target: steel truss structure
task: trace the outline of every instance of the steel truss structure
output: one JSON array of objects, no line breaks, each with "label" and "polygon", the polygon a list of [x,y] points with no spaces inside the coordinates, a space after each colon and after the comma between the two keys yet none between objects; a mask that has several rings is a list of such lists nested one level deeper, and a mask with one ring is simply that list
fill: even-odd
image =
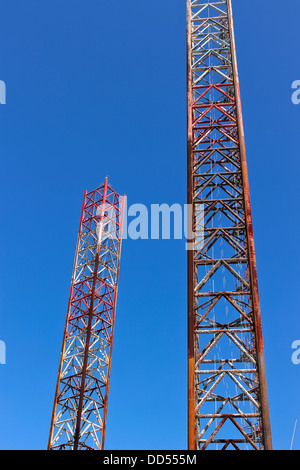
[{"label": "steel truss structure", "polygon": [[233,25],[231,0],[187,0],[187,93],[188,115],[188,204],[193,204],[193,215],[189,222],[192,233],[199,233],[199,224],[203,226],[203,242],[194,244],[194,249],[188,252],[188,449],[271,449],[272,445],[257,278],[243,127]]},{"label": "steel truss structure", "polygon": [[66,319],[50,432],[48,445],[48,449],[75,450],[104,449],[104,444],[111,363],[117,294],[125,197],[121,197],[109,186],[107,177],[105,183],[99,188],[89,193],[85,192],[82,209]]}]

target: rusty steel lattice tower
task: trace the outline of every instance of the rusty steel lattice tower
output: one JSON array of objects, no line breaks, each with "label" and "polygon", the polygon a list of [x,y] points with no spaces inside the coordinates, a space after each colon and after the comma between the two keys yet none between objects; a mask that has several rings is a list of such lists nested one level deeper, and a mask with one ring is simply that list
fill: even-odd
[{"label": "rusty steel lattice tower", "polygon": [[73,450],[103,449],[104,445],[111,363],[117,294],[125,197],[121,197],[109,186],[107,177],[105,183],[99,188],[89,193],[85,192],[82,209],[65,326],[48,445],[48,449]]},{"label": "rusty steel lattice tower", "polygon": [[187,83],[188,133],[188,202],[193,208],[193,214],[188,223],[193,233],[199,232],[197,225],[202,226],[203,235],[201,244],[195,244],[193,249],[188,252],[188,449],[271,449],[272,447],[258,288],[243,127],[234,35],[231,0],[187,0]]}]

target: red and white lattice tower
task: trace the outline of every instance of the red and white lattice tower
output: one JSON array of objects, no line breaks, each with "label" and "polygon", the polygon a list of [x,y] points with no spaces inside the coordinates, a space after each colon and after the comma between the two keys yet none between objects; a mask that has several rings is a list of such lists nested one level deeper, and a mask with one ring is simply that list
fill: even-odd
[{"label": "red and white lattice tower", "polygon": [[89,193],[85,192],[82,209],[66,320],[52,417],[49,436],[48,449],[75,450],[103,449],[104,445],[114,330],[118,283],[125,197],[120,197],[109,185],[106,177],[105,183],[99,188]]},{"label": "red and white lattice tower", "polygon": [[231,0],[187,0],[187,85],[188,129],[188,204],[193,207],[193,215],[189,221],[190,233],[202,233],[201,242],[196,241],[193,249],[188,252],[188,449],[271,449],[272,445],[258,286],[244,136],[232,14]]}]

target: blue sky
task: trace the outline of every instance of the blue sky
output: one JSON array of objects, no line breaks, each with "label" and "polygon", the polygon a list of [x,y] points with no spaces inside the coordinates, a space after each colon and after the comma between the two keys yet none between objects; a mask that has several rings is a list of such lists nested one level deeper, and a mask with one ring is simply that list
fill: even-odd
[{"label": "blue sky", "polygon": [[[0,339],[6,343],[7,363],[0,366],[0,449],[45,449],[47,442],[83,191],[99,187],[107,174],[114,189],[128,195],[128,204],[186,203],[185,0],[117,0],[113,2],[74,0],[2,0],[0,23],[0,79],[6,82],[8,102],[0,107],[1,203]],[[286,10],[278,0],[233,0],[235,27],[255,236],[272,429],[274,448],[289,449],[296,418],[300,421],[299,399],[300,367],[291,362],[292,342],[300,338],[299,305],[299,219],[299,148],[300,106],[291,104],[292,82],[300,79],[299,26],[300,3],[293,0]],[[123,243],[106,442],[106,449],[186,449],[186,254],[183,240],[131,240]],[[294,438],[294,449],[300,449],[300,422]]]}]

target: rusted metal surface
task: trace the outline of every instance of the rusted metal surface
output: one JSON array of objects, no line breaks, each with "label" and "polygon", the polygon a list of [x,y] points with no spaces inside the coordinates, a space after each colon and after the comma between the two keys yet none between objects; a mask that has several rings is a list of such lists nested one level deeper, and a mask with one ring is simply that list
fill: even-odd
[{"label": "rusted metal surface", "polygon": [[[188,327],[188,414],[188,448],[192,450],[196,449],[195,430],[195,392],[194,379],[195,375],[194,358],[194,328],[195,324],[194,299],[194,250],[190,249],[188,252]],[[191,59],[191,14],[190,1],[187,1],[187,135],[187,201],[189,205],[193,205],[193,155],[192,144],[193,136],[192,123],[193,119],[192,112],[192,82]],[[194,229],[193,218],[188,219],[189,235],[191,237]],[[189,216],[193,215],[193,212],[190,212]]]},{"label": "rusted metal surface", "polygon": [[124,206],[122,198],[109,186],[106,178],[104,185],[94,191],[85,194],[83,203],[68,306],[53,411],[50,429],[48,446],[49,450],[65,450],[104,449],[104,444],[113,339],[119,271]]},{"label": "rusted metal surface", "polygon": [[257,276],[243,125],[231,5],[231,0],[191,1],[187,0],[187,48],[188,64],[187,68],[188,112],[188,203],[193,203],[193,217],[189,222],[191,230],[194,226],[196,206],[200,204],[204,207],[204,234],[202,246],[188,253],[188,329],[189,385],[188,389],[189,423],[189,449],[212,449],[271,449],[272,445]]},{"label": "rusted metal surface", "polygon": [[252,289],[252,297],[254,317],[255,334],[258,368],[260,383],[260,398],[262,415],[262,419],[264,446],[265,450],[272,450],[272,440],[268,396],[264,351],[259,294],[255,249],[252,217],[249,184],[246,155],[245,139],[243,122],[241,101],[237,60],[234,31],[232,8],[231,0],[228,0],[228,12],[231,42],[232,46],[232,60],[236,98],[237,118],[237,123],[239,135],[241,163],[241,170],[243,182],[245,207],[246,225],[248,245],[249,259],[250,280]]}]

